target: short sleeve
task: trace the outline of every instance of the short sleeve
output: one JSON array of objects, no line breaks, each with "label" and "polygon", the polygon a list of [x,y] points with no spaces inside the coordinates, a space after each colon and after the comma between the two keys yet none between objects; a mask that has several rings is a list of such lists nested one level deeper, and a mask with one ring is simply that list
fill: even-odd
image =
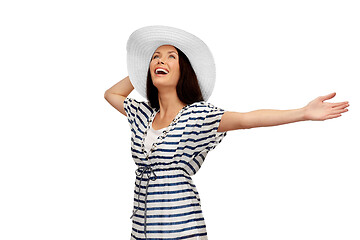
[{"label": "short sleeve", "polygon": [[201,142],[205,142],[204,149],[209,151],[213,149],[218,145],[220,144],[220,143],[227,134],[227,131],[223,132],[219,132],[217,131],[222,117],[225,112],[225,110],[221,108],[217,107],[210,103],[205,103],[205,106],[204,111],[202,115],[204,117],[200,118],[203,119],[201,124],[200,131],[200,136],[204,141]]},{"label": "short sleeve", "polygon": [[135,125],[137,125],[136,120],[137,117],[139,123],[140,122],[143,123],[148,116],[151,108],[149,106],[148,102],[143,101],[139,101],[135,99],[127,97],[124,101],[124,109],[126,113],[129,124],[131,129],[135,128]]}]

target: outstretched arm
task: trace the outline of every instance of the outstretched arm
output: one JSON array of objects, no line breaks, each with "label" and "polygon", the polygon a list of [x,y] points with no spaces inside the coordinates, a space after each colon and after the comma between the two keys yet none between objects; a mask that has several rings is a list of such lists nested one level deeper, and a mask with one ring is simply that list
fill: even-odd
[{"label": "outstretched arm", "polygon": [[284,124],[308,120],[320,121],[339,117],[344,112],[348,111],[347,107],[349,106],[348,101],[336,103],[328,103],[323,101],[333,98],[336,94],[335,92],[324,96],[318,97],[309,103],[304,107],[298,109],[284,110],[262,109],[244,113],[226,111],[222,116],[218,130],[218,132],[231,131],[229,130],[246,129],[260,127],[274,126]]}]

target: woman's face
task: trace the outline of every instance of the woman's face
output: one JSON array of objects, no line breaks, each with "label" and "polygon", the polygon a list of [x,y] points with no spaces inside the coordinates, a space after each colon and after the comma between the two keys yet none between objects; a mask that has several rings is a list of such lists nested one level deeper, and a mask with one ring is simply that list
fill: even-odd
[{"label": "woman's face", "polygon": [[[174,46],[170,45],[164,45],[157,48],[152,56],[150,64],[150,70],[152,81],[154,85],[159,91],[163,89],[168,90],[172,88],[176,88],[176,86],[180,77],[180,73],[179,58],[178,53]],[[164,72],[160,72],[160,74],[156,74],[155,70],[160,67],[165,69],[169,73],[165,74],[161,74]]]}]

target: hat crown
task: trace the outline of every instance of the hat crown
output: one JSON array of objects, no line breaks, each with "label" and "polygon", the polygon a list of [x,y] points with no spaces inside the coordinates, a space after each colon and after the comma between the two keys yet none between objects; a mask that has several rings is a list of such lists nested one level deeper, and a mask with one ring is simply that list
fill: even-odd
[{"label": "hat crown", "polygon": [[159,46],[166,45],[172,45],[182,51],[188,58],[194,70],[198,80],[201,91],[205,101],[207,101],[211,94],[215,85],[216,73],[214,58],[209,48],[201,39],[186,31],[173,27],[161,25],[144,26],[136,30],[131,34],[127,42],[126,48],[127,50],[127,66],[130,80],[136,90],[146,99],[146,86],[147,74],[152,55]]}]

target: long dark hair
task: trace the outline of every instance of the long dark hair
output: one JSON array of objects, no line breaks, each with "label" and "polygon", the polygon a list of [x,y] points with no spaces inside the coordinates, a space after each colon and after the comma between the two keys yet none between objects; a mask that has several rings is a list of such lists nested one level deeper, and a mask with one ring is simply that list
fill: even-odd
[{"label": "long dark hair", "polygon": [[[178,52],[179,57],[180,77],[176,87],[176,91],[179,98],[183,103],[187,104],[191,104],[195,102],[204,101],[200,88],[197,77],[193,69],[189,60],[185,54],[179,49],[175,47]],[[151,77],[150,69],[149,67],[147,78],[146,90],[147,94],[148,101],[149,101],[152,108],[156,108],[157,110],[160,108],[158,98],[158,90],[153,84]]]}]

